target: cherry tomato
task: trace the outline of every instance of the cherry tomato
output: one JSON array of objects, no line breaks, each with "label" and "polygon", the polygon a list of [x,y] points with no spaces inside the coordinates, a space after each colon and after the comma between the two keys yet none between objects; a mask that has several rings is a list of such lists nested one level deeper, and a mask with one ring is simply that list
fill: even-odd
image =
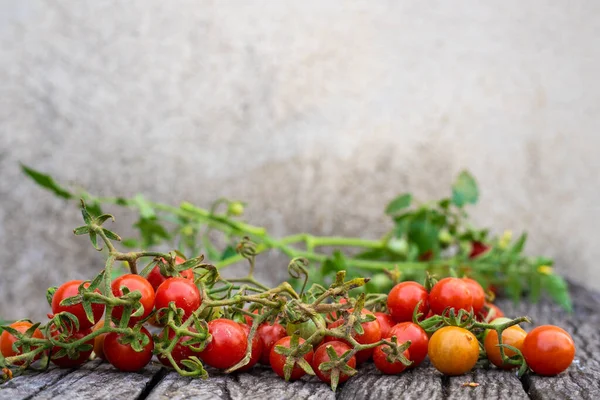
[{"label": "cherry tomato", "polygon": [[417,324],[410,322],[403,322],[392,327],[389,337],[396,336],[398,343],[400,344],[410,340],[411,344],[409,348],[410,354],[410,360],[414,362],[410,366],[411,369],[421,364],[427,355],[428,351],[429,338],[426,332]]},{"label": "cherry tomato", "polygon": [[556,375],[567,369],[573,361],[575,354],[575,345],[573,339],[566,331],[559,327],[551,325],[544,325],[535,328],[528,333],[524,341],[522,353],[527,363],[533,372],[540,375],[549,376]]},{"label": "cherry tomato", "polygon": [[388,294],[387,305],[391,317],[397,322],[401,322],[412,321],[415,308],[420,301],[418,312],[427,315],[429,308],[428,294],[425,288],[417,282],[411,281],[398,283]]},{"label": "cherry tomato", "polygon": [[[332,361],[327,353],[327,347],[331,346],[337,355],[339,357],[352,348],[346,344],[340,341],[330,341],[320,345],[314,353],[313,359],[311,365],[317,377],[322,381],[331,384],[331,370],[327,371],[323,371],[318,368],[323,363]],[[350,376],[340,372],[338,383],[342,383],[348,380]],[[356,359],[353,355],[346,364],[347,365],[352,368],[356,368]]]},{"label": "cherry tomato", "polygon": [[[516,368],[518,365],[504,364],[500,352],[500,348],[498,345],[498,333],[494,330],[490,329],[485,337],[484,346],[489,361],[496,366],[503,369],[509,369]],[[503,344],[513,346],[522,352],[524,340],[527,334],[520,326],[515,325],[505,329],[502,333],[502,338]],[[504,348],[504,352],[507,357],[511,357],[517,354],[508,348]],[[498,323],[501,324],[500,320]]]},{"label": "cherry tomato", "polygon": [[435,314],[441,315],[447,307],[454,308],[454,311],[457,315],[460,309],[471,311],[473,304],[473,299],[468,285],[462,280],[458,278],[448,277],[439,281],[434,285],[429,294],[429,303],[432,310]]},{"label": "cherry tomato", "polygon": [[479,356],[479,345],[476,336],[466,329],[454,326],[446,326],[435,332],[430,339],[428,347],[428,354],[432,364],[439,371],[446,375],[452,376],[461,375],[471,370],[475,365]]},{"label": "cherry tomato", "polygon": [[[15,351],[13,348],[13,344],[19,339],[7,331],[3,331],[0,337],[0,350],[1,354],[5,357],[9,357],[16,356],[22,354],[22,348],[20,345]],[[24,333],[34,325],[27,321],[18,321],[8,325],[19,332]],[[45,338],[42,333],[38,328],[33,333],[31,337],[41,339]],[[25,362],[22,361],[13,363],[16,365],[21,365]],[[35,361],[40,358],[41,354],[39,354],[35,357]]]},{"label": "cherry tomato", "polygon": [[[169,278],[161,274],[160,269],[157,261],[157,265],[151,270],[146,279],[149,281],[155,291],[156,291],[159,286],[165,281]],[[194,281],[194,276],[192,268],[184,271],[180,273],[183,278],[188,279]],[[175,264],[178,265],[184,263],[186,260],[181,257],[176,256]],[[161,260],[166,263],[164,259]]]},{"label": "cherry tomato", "polygon": [[462,281],[467,284],[472,297],[472,302],[473,312],[476,314],[480,313],[483,309],[485,301],[485,292],[482,286],[476,281],[470,278],[462,278]]},{"label": "cherry tomato", "polygon": [[202,302],[199,291],[195,284],[188,279],[175,277],[168,279],[160,285],[156,292],[155,307],[157,310],[168,307],[170,302],[174,302],[177,308],[180,308],[184,310],[184,320],[186,320],[193,312],[199,308]]},{"label": "cherry tomato", "polygon": [[375,312],[374,314],[379,324],[382,338],[386,338],[390,337],[389,333],[391,329],[395,324],[395,323],[391,316],[388,314],[381,312]]},{"label": "cherry tomato", "polygon": [[[353,329],[352,335],[359,344],[369,344],[377,342],[381,339],[381,332],[379,324],[376,318],[374,321],[364,322],[361,325],[364,331],[363,334],[359,334]],[[373,355],[373,348],[359,351],[356,355],[357,364],[360,364],[368,360]],[[340,319],[328,325],[329,330],[330,329],[336,328],[344,323],[344,319]],[[334,341],[341,341],[351,345],[344,340],[339,338],[328,336],[325,338],[325,342]],[[361,311],[363,315],[373,315],[373,313],[364,309]],[[349,312],[354,311],[351,308]]]},{"label": "cherry tomato", "polygon": [[[189,336],[183,336],[179,338],[172,351],[171,354],[177,366],[181,368],[185,368],[181,361],[188,359],[192,356],[196,355],[199,353],[194,351],[187,346],[185,346],[182,344],[192,338]],[[168,358],[158,355],[157,357],[160,362],[164,365],[173,368]],[[169,339],[172,340],[176,336],[175,332],[171,329],[169,329]],[[166,330],[165,328],[160,335],[161,339],[164,335]],[[193,327],[188,329],[195,332],[195,330]]]},{"label": "cherry tomato", "polygon": [[[274,372],[281,377],[285,379],[284,368],[287,356],[277,353],[275,349],[277,345],[290,348],[291,336],[287,336],[282,338],[275,343],[271,349],[270,356],[270,364]],[[297,365],[294,365],[289,380],[291,381],[299,379],[306,374],[304,370]],[[311,365],[314,354],[312,350],[311,350],[302,357]],[[305,343],[305,340],[299,337],[299,344]]]},{"label": "cherry tomato", "polygon": [[[374,364],[378,370],[385,374],[391,375],[398,374],[404,371],[408,367],[399,361],[391,363],[387,360],[387,356],[383,349],[390,346],[384,345],[380,345],[375,348],[373,355]],[[408,349],[403,352],[404,357],[410,360],[410,353]]]},{"label": "cherry tomato", "polygon": [[226,319],[216,319],[208,322],[208,328],[209,332],[212,336],[212,340],[199,355],[203,362],[206,364],[219,369],[227,369],[238,363],[245,355],[247,344],[247,336],[239,323]]},{"label": "cherry tomato", "polygon": [[[111,286],[112,292],[115,297],[120,297],[124,295],[123,288],[127,288],[130,292],[139,291],[141,294],[140,302],[144,309],[143,315],[138,317],[130,317],[128,324],[129,326],[133,326],[139,321],[147,317],[152,311],[154,307],[155,293],[151,284],[144,278],[138,275],[132,274],[127,274],[119,277],[113,281]],[[124,310],[124,306],[117,306],[113,308],[112,317],[117,321],[121,320]],[[132,310],[133,313],[136,310]]]},{"label": "cherry tomato", "polygon": [[[89,358],[93,350],[93,348],[86,351],[79,351],[77,358],[71,358],[67,355],[62,356],[58,358],[51,357],[51,361],[56,365],[61,368],[71,368],[79,366],[86,362]],[[68,344],[79,340],[90,334],[92,330],[87,330],[85,331],[77,331],[70,334],[67,340]],[[52,354],[55,354],[62,349],[58,346],[53,346],[52,350]],[[93,346],[94,344],[94,339],[90,339],[90,340],[84,343]],[[52,332],[52,336],[58,336],[59,332],[57,331]]]},{"label": "cherry tomato", "polygon": [[286,330],[281,324],[275,323],[271,325],[267,323],[262,323],[257,330],[257,334],[260,338],[262,342],[263,346],[263,351],[261,355],[260,361],[262,364],[269,365],[270,363],[270,353],[273,346],[275,342],[284,337],[287,336]]},{"label": "cherry tomato", "polygon": [[505,315],[501,309],[497,306],[491,303],[485,303],[483,309],[480,313],[481,319],[484,321],[490,321],[495,319],[498,318],[504,317]]},{"label": "cherry tomato", "polygon": [[[497,318],[490,322],[488,323],[495,325],[497,325],[505,323],[511,321],[511,319],[510,318],[500,317],[501,318]],[[483,336],[482,341],[482,343],[484,343],[487,336],[492,329],[486,329]]]},{"label": "cherry tomato", "polygon": [[[299,336],[304,339],[308,339],[311,335],[315,333],[317,329],[315,322],[311,319],[307,320],[307,321],[299,323],[295,323],[287,322],[286,329],[288,336],[292,336],[295,332],[299,332]],[[325,320],[323,316],[319,314],[316,314],[316,319],[319,319],[324,326],[325,324]]]},{"label": "cherry tomato", "polygon": [[[257,331],[254,336],[252,342],[252,348],[250,361],[244,366],[238,369],[240,371],[246,371],[250,369],[257,364],[261,357],[263,352],[263,343]],[[246,335],[246,341],[250,333],[251,327],[246,324],[240,323],[240,325],[244,331]]]},{"label": "cherry tomato", "polygon": [[473,241],[472,244],[472,249],[469,258],[472,259],[476,258],[489,250],[490,248],[489,246],[479,241]]},{"label": "cherry tomato", "polygon": [[142,351],[138,352],[133,349],[130,344],[121,344],[119,341],[123,334],[119,334],[115,332],[110,333],[106,336],[103,349],[107,360],[115,367],[121,371],[134,372],[141,370],[149,363],[152,357],[154,347],[154,343],[150,334],[146,328],[142,327],[141,332],[149,338],[149,343],[144,346]]},{"label": "cherry tomato", "polygon": [[[94,321],[90,322],[87,317],[82,304],[77,304],[69,306],[61,306],[60,304],[64,299],[78,295],[78,288],[84,282],[80,280],[73,280],[65,283],[58,288],[54,294],[52,300],[52,311],[55,315],[60,312],[68,312],[74,315],[79,320],[79,330],[85,330],[90,328],[97,323],[101,319],[105,309],[105,304],[93,303],[91,305]],[[89,287],[89,283],[85,283],[84,287]],[[100,293],[97,289],[95,292]]]},{"label": "cherry tomato", "polygon": [[[97,357],[101,359],[106,360],[106,357],[103,350],[104,342],[105,339],[108,334],[109,333],[105,333],[99,335],[94,338],[94,344],[93,351]],[[94,326],[92,330],[95,331],[102,328],[104,325],[104,320],[103,320]]]}]

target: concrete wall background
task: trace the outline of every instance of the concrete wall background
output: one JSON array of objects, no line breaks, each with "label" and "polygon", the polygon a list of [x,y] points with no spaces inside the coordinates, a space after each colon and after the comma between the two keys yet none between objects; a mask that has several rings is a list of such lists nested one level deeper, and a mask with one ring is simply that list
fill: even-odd
[{"label": "concrete wall background", "polygon": [[[560,1],[335,1],[100,1],[0,0],[0,172],[0,318],[43,317],[47,311],[43,289],[69,278],[88,278],[104,264],[86,240],[71,235],[80,218],[74,206],[57,199],[22,178],[17,165],[20,161],[103,195],[132,195],[138,192],[173,205],[185,199],[205,206],[221,195],[249,201],[248,219],[280,235],[301,231],[375,237],[389,228],[381,210],[396,193],[411,191],[424,200],[446,194],[456,173],[466,167],[476,175],[482,191],[481,203],[472,211],[477,223],[531,233],[528,251],[555,257],[559,271],[577,281],[600,289],[598,230],[600,87],[600,2],[588,0],[571,3]],[[126,232],[132,217],[118,213],[117,232]],[[265,279],[274,279],[264,266],[259,271]]]}]

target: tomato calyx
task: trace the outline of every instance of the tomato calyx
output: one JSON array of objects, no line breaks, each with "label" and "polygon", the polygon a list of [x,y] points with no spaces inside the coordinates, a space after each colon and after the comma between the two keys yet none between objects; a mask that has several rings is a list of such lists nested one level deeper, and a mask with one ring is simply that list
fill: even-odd
[{"label": "tomato calyx", "polygon": [[317,367],[320,371],[328,374],[331,381],[331,389],[335,392],[339,383],[341,374],[349,377],[354,376],[357,372],[357,370],[348,365],[349,360],[354,356],[355,351],[351,348],[339,356],[331,344],[326,343],[321,346],[325,346],[326,352],[329,360],[318,365]]},{"label": "tomato calyx", "polygon": [[311,353],[313,350],[312,345],[307,341],[302,341],[299,335],[293,334],[290,339],[290,345],[287,347],[280,345],[276,345],[273,347],[273,351],[278,354],[285,356],[285,363],[283,368],[284,380],[289,381],[296,366],[302,369],[306,374],[315,375],[315,373],[310,364],[304,357],[307,354]]}]

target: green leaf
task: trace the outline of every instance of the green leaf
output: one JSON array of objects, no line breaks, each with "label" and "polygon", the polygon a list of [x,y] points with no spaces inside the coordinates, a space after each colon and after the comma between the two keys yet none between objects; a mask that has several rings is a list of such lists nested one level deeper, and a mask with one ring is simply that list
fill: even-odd
[{"label": "green leaf", "polygon": [[527,233],[523,233],[519,238],[516,243],[512,246],[510,251],[512,254],[516,254],[521,253],[525,245],[527,238]]},{"label": "green leaf", "polygon": [[410,242],[414,242],[418,247],[421,254],[430,250],[436,251],[439,246],[438,240],[439,234],[439,229],[432,221],[432,217],[428,211],[422,211],[413,218],[410,222],[408,233],[408,238]]},{"label": "green leaf", "polygon": [[572,303],[569,292],[567,283],[563,278],[557,275],[552,274],[548,275],[542,274],[542,284],[546,292],[549,296],[566,310],[570,312],[573,310]]},{"label": "green leaf", "polygon": [[150,218],[154,218],[156,214],[155,213],[153,208],[145,199],[141,194],[139,194],[135,196],[134,201],[140,212],[142,218],[146,219]]},{"label": "green leaf", "polygon": [[225,260],[236,255],[237,254],[234,247],[230,246],[227,246],[224,250],[220,257],[220,260]]},{"label": "green leaf", "polygon": [[452,187],[452,201],[456,206],[461,207],[467,204],[474,204],[477,202],[479,194],[477,184],[474,178],[466,171],[462,171],[459,175],[456,181]]},{"label": "green leaf", "polygon": [[137,239],[133,238],[130,238],[123,240],[122,243],[123,246],[129,248],[135,248],[139,247],[139,245]]},{"label": "green leaf", "polygon": [[58,185],[54,179],[48,175],[35,170],[21,163],[21,169],[24,173],[35,181],[39,185],[51,191],[58,196],[66,199],[70,199],[74,197],[68,190]]},{"label": "green leaf", "polygon": [[170,238],[168,231],[161,225],[157,221],[155,217],[153,218],[142,218],[133,226],[140,230],[140,234],[142,238],[142,248],[148,248],[155,245],[160,243],[162,240]]},{"label": "green leaf", "polygon": [[404,194],[397,197],[390,202],[385,209],[385,213],[388,215],[393,216],[397,214],[404,209],[410,206],[412,201],[412,194]]}]

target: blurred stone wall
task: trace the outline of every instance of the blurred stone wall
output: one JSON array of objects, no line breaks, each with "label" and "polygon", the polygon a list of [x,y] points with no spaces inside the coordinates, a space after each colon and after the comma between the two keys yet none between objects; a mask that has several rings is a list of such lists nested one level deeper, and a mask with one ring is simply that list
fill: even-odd
[{"label": "blurred stone wall", "polygon": [[[496,230],[530,231],[529,252],[556,257],[558,271],[588,286],[600,288],[598,233],[600,86],[600,2],[593,0],[574,2],[537,0],[449,1],[302,1],[292,0],[164,1],[160,0],[100,1],[1,0],[0,23],[0,318],[41,317],[47,312],[43,289],[71,278],[88,278],[102,267],[103,259],[84,239],[71,235],[80,218],[74,205],[55,198],[22,177],[17,163],[23,162],[67,182],[77,183],[97,194],[130,196],[139,192],[159,201],[177,204],[184,199],[205,206],[220,195],[249,201],[247,218],[280,236],[297,231],[377,237],[389,227],[381,211],[388,200],[402,191],[413,191],[420,200],[447,195],[451,181],[465,167],[477,177],[482,190],[481,202],[472,211],[477,223],[492,226]],[[272,259],[258,268],[266,280],[284,279],[285,271]],[[127,233],[133,217],[117,209],[116,231]]]}]

